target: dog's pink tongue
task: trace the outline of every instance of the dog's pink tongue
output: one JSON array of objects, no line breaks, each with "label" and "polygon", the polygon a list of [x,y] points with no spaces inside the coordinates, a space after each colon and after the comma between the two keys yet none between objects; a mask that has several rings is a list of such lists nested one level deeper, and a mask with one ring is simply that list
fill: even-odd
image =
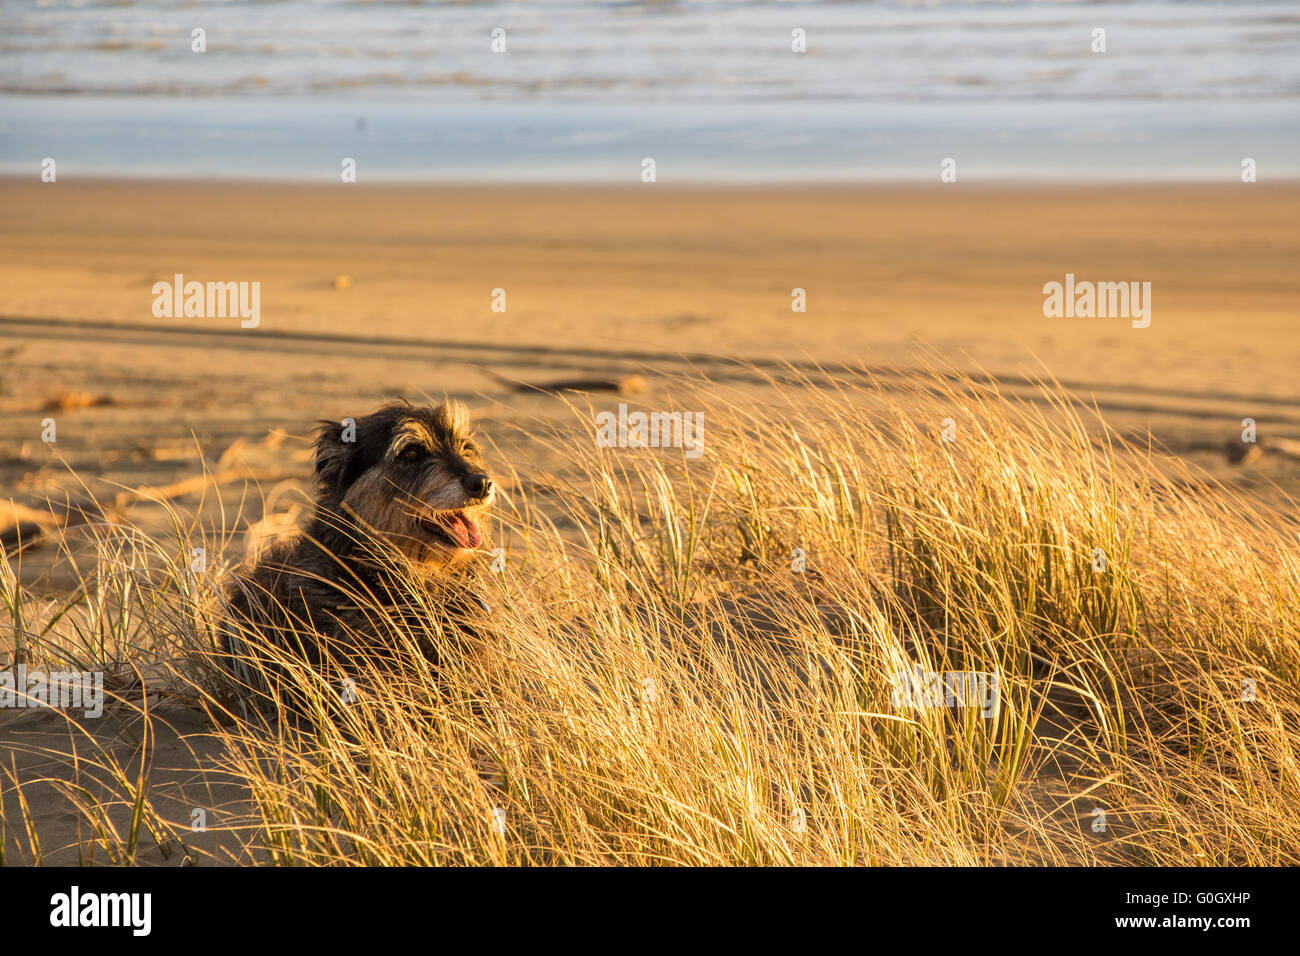
[{"label": "dog's pink tongue", "polygon": [[446,516],[441,522],[443,526],[452,536],[460,547],[468,549],[476,549],[481,545],[482,541],[481,533],[475,521],[464,513],[457,513]]}]

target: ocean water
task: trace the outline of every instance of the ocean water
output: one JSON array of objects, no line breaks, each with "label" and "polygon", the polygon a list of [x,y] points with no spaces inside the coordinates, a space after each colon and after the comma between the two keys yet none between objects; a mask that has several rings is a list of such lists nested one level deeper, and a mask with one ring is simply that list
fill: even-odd
[{"label": "ocean water", "polygon": [[[644,157],[655,159],[657,180],[710,182],[936,180],[942,158],[955,158],[959,180],[1148,181],[1238,178],[1242,157],[1255,158],[1261,178],[1300,176],[1300,5],[1295,2],[903,2],[899,0],[749,0],[466,2],[352,2],[348,0],[195,3],[70,0],[0,1],[0,172],[31,173],[49,156],[65,170],[91,175],[218,176],[337,182],[342,158],[355,158],[360,177],[381,180],[639,182]],[[194,29],[205,31],[206,52],[191,50]],[[803,31],[807,52],[794,52],[792,31]],[[1105,31],[1106,52],[1093,51],[1097,29]],[[504,31],[504,52],[493,51],[493,31]]]}]

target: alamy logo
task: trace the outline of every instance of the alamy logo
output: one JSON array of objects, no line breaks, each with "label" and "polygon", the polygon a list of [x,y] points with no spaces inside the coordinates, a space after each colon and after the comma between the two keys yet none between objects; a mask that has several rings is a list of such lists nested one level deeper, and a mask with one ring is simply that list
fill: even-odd
[{"label": "alamy logo", "polygon": [[1074,274],[1067,273],[1064,284],[1052,280],[1043,286],[1044,301],[1043,316],[1050,318],[1069,317],[1132,318],[1132,328],[1147,328],[1151,322],[1151,282],[1076,282]]},{"label": "alamy logo", "polygon": [[78,886],[73,885],[68,893],[56,893],[51,898],[50,925],[54,927],[130,927],[136,937],[148,936],[151,931],[151,893],[81,893]]},{"label": "alamy logo", "polygon": [[683,448],[688,459],[698,458],[703,452],[703,412],[628,412],[626,403],[620,403],[617,414],[610,411],[601,412],[596,417],[597,428],[596,443],[601,448],[622,447]]},{"label": "alamy logo", "polygon": [[984,718],[996,717],[1000,700],[999,675],[991,672],[926,672],[918,665],[913,665],[912,670],[900,669],[895,675],[891,702],[895,708],[911,707],[918,708],[959,707],[978,708]]},{"label": "alamy logo", "polygon": [[103,672],[51,672],[47,675],[40,671],[28,671],[26,664],[20,664],[14,671],[0,671],[0,708],[37,708],[82,709],[85,718],[98,718],[104,713]]},{"label": "alamy logo", "polygon": [[260,323],[260,281],[212,282],[185,281],[183,273],[176,273],[173,282],[159,281],[154,284],[151,291],[155,297],[152,309],[153,315],[158,318],[194,317],[202,318],[239,317],[243,328],[256,328]]}]

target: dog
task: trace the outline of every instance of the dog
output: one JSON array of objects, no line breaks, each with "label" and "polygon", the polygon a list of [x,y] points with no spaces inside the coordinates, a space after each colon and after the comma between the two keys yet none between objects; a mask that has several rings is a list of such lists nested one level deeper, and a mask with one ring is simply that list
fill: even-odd
[{"label": "dog", "polygon": [[302,659],[332,684],[396,662],[400,630],[416,641],[423,656],[435,666],[448,645],[438,635],[471,635],[487,606],[459,573],[483,547],[490,513],[498,492],[471,431],[468,409],[457,401],[430,408],[398,400],[360,418],[320,422],[315,435],[314,508],[301,533],[268,549],[250,566],[238,571],[226,593],[226,613],[219,634],[229,670],[244,687],[269,696],[280,653]]}]

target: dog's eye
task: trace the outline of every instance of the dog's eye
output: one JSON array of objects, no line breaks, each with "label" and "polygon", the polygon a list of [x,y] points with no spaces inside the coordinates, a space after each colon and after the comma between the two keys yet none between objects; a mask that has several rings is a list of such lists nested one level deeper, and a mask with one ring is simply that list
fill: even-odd
[{"label": "dog's eye", "polygon": [[417,444],[407,444],[399,453],[399,457],[405,460],[411,461],[415,461],[424,457],[426,453],[425,449]]}]

